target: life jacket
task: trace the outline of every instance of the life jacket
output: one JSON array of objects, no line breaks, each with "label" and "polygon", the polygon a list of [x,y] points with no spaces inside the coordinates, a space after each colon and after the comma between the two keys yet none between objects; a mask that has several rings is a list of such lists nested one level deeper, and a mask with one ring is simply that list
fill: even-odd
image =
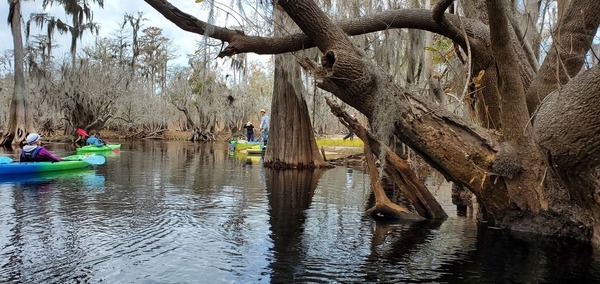
[{"label": "life jacket", "polygon": [[28,161],[28,162],[32,161],[36,161],[35,160],[39,152],[42,148],[43,147],[36,147],[33,151],[25,152],[27,151],[22,151],[21,156],[23,161]]},{"label": "life jacket", "polygon": [[95,136],[90,136],[86,141],[86,145],[103,146],[105,145],[102,141]]}]

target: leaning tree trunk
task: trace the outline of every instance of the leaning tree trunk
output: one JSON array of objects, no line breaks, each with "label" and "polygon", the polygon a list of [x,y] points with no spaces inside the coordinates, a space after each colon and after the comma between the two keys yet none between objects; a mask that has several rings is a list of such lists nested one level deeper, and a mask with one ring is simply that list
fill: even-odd
[{"label": "leaning tree trunk", "polygon": [[0,142],[2,146],[17,145],[24,140],[28,132],[35,131],[31,112],[28,104],[26,100],[26,88],[24,70],[24,53],[22,37],[21,20],[21,0],[13,0],[10,4],[10,10],[9,17],[13,36],[14,52],[14,85],[14,91],[11,103],[8,125],[8,129]]},{"label": "leaning tree trunk", "polygon": [[[264,163],[266,167],[283,168],[318,168],[328,166],[318,150],[311,123],[307,105],[302,94],[302,85],[299,66],[296,62],[296,58],[292,55],[275,55],[275,64],[273,98],[271,108],[271,119],[268,143]],[[276,35],[283,33],[282,29],[286,26],[283,12],[279,9],[274,10],[276,20],[275,31]]]},{"label": "leaning tree trunk", "polygon": [[382,72],[348,41],[343,31],[332,23],[312,1],[281,1],[279,2],[301,28],[317,45],[324,54],[321,66],[311,65],[307,61],[305,65],[313,70],[321,87],[331,92],[366,115],[372,121],[378,136],[394,135],[410,147],[450,180],[468,188],[474,193],[487,211],[489,219],[503,222],[513,218],[512,212],[519,211],[539,212],[543,206],[542,201],[522,194],[513,195],[512,192],[531,191],[537,188],[537,184],[521,184],[521,180],[530,182],[531,178],[523,179],[517,174],[536,174],[528,171],[521,173],[519,164],[502,163],[505,172],[497,173],[497,162],[506,160],[510,161],[510,157],[504,157],[503,145],[499,143],[500,137],[476,127],[471,127],[453,115],[407,92],[390,81],[387,75]]}]

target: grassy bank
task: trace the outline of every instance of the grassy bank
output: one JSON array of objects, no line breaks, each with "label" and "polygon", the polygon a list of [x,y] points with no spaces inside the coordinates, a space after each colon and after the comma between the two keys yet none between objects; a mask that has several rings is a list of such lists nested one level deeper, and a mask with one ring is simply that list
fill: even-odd
[{"label": "grassy bank", "polygon": [[317,144],[320,148],[321,146],[325,147],[329,146],[342,147],[361,147],[361,149],[364,145],[363,141],[357,138],[355,138],[352,140],[348,139],[344,140],[340,138],[329,138],[327,139],[319,139],[317,140]]}]

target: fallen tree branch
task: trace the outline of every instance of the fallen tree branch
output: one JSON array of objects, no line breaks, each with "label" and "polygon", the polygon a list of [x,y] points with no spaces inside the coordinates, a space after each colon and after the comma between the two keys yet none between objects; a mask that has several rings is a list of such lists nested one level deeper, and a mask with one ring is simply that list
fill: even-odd
[{"label": "fallen tree branch", "polygon": [[325,98],[333,114],[337,116],[343,124],[356,134],[378,157],[384,147],[386,161],[385,165],[385,169],[395,183],[420,215],[426,218],[435,219],[446,219],[447,215],[435,198],[423,183],[418,179],[416,174],[405,160],[400,157],[388,147],[379,142],[369,131],[347,113],[339,106],[329,99]]},{"label": "fallen tree branch", "polygon": [[366,211],[367,214],[373,218],[378,219],[391,219],[411,221],[420,221],[426,219],[410,211],[406,208],[400,205],[393,203],[387,196],[381,184],[373,153],[368,143],[364,143],[365,154],[365,158],[367,165],[367,170],[370,178],[371,190],[373,191],[375,198],[375,205]]}]

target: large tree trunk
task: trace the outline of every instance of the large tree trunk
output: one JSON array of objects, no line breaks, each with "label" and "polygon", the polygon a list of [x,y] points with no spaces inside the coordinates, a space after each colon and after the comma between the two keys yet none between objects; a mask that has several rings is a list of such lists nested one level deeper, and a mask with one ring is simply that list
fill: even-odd
[{"label": "large tree trunk", "polygon": [[327,166],[317,147],[306,103],[301,93],[296,89],[300,87],[300,76],[299,67],[291,55],[276,55],[275,62],[274,83],[270,129],[264,162],[265,166],[279,168],[317,168]]},{"label": "large tree trunk", "polygon": [[[302,93],[302,84],[300,76],[300,68],[294,55],[275,55],[275,65],[273,95],[271,110],[269,138],[264,161],[264,166],[278,168],[318,168],[328,166],[318,151],[310,119],[308,108]],[[279,9],[275,9],[275,35],[283,34],[283,28],[289,25],[283,17],[288,17]]]},{"label": "large tree trunk", "polygon": [[[452,181],[471,190],[476,196],[488,214],[487,218],[508,226],[513,223],[516,212],[522,211],[538,213],[547,207],[543,196],[539,195],[536,190],[539,186],[536,168],[526,171],[510,146],[500,143],[500,138],[486,133],[483,129],[471,127],[452,115],[408,93],[398,86],[391,83],[386,75],[364,58],[363,54],[350,44],[342,30],[336,26],[310,1],[281,1],[279,2],[306,34],[311,37],[324,54],[322,67],[312,66],[321,87],[333,93],[365,114],[372,121],[378,136],[394,135],[418,153],[430,164]],[[572,223],[567,220],[562,220],[566,223]]]},{"label": "large tree trunk", "polygon": [[11,101],[10,114],[8,124],[8,128],[4,135],[0,144],[4,146],[17,145],[24,140],[28,132],[34,132],[35,130],[30,109],[26,99],[26,89],[24,69],[24,54],[21,23],[21,0],[12,0],[10,3],[10,10],[9,17],[13,36],[14,52],[14,68],[15,74],[14,85],[14,93]]},{"label": "large tree trunk", "polygon": [[511,37],[511,28],[506,10],[504,6],[504,0],[486,0],[489,19],[489,24],[492,47],[496,61],[496,67],[498,74],[498,84],[500,108],[500,117],[503,133],[503,142],[506,149],[495,159],[498,163],[506,161],[506,163],[495,166],[495,172],[509,168],[509,173],[499,172],[499,174],[508,177],[505,181],[512,200],[517,200],[521,202],[521,209],[525,203],[534,213],[540,209],[547,210],[547,203],[545,192],[542,188],[533,186],[542,178],[543,166],[534,146],[530,128],[527,127],[529,117],[526,104],[524,87],[519,74],[513,71],[519,69],[516,54],[512,45],[504,44],[508,42],[515,42]]},{"label": "large tree trunk", "polygon": [[[597,107],[600,95],[600,68],[596,66],[586,72],[581,72],[588,51],[591,47],[595,35],[600,24],[600,1],[574,0],[572,1],[561,1],[560,16],[552,46],[527,94],[527,100],[529,111],[534,113],[533,127],[535,140],[546,163],[548,171],[544,184],[556,212],[569,216],[574,220],[581,223],[581,229],[587,231],[587,237],[596,243],[600,243],[600,200],[598,193],[600,189],[600,143],[598,139],[600,132],[600,113]],[[586,231],[577,236],[585,236]],[[565,9],[566,3],[570,5]]]},{"label": "large tree trunk", "polygon": [[600,208],[594,205],[599,196],[600,184],[598,180],[598,161],[600,161],[600,123],[598,119],[600,115],[600,85],[597,80],[600,76],[600,65],[580,74],[561,89],[548,95],[536,114],[534,122],[534,135],[542,153],[545,157],[551,170],[557,174],[565,184],[566,188],[570,189],[570,194],[588,209],[592,209],[596,219],[600,219]]}]

